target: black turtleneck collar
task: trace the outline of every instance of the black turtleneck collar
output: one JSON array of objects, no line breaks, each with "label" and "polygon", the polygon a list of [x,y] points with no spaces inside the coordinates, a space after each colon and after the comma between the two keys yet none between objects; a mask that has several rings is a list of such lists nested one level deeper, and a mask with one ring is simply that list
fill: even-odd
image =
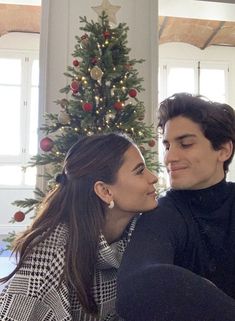
[{"label": "black turtleneck collar", "polygon": [[199,190],[170,190],[167,194],[174,198],[180,198],[184,202],[191,206],[196,210],[200,210],[200,212],[213,211],[221,207],[221,206],[228,197],[231,191],[230,187],[230,183],[226,182],[224,178],[222,181],[208,188],[203,189]]}]

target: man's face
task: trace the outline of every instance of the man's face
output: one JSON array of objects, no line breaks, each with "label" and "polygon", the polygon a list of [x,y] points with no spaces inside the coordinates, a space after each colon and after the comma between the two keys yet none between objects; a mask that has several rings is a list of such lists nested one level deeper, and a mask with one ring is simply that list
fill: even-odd
[{"label": "man's face", "polygon": [[203,189],[211,186],[221,181],[224,177],[223,162],[224,164],[225,157],[223,148],[220,150],[214,150],[209,140],[204,135],[199,125],[186,117],[178,116],[166,122],[164,130],[163,143],[165,148],[164,161],[165,165],[166,165],[170,180],[170,184],[173,189],[191,189],[189,190]]}]

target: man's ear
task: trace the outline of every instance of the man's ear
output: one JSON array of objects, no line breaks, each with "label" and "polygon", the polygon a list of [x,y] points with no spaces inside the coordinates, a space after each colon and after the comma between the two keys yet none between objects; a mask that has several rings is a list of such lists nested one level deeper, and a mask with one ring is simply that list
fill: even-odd
[{"label": "man's ear", "polygon": [[96,181],[94,185],[94,191],[98,197],[102,200],[107,204],[111,204],[110,203],[113,198],[112,199],[112,194],[110,189],[108,185],[102,181]]},{"label": "man's ear", "polygon": [[233,144],[231,140],[221,145],[220,152],[220,156],[219,160],[223,162],[224,162],[228,159],[229,159],[232,153],[233,149]]}]

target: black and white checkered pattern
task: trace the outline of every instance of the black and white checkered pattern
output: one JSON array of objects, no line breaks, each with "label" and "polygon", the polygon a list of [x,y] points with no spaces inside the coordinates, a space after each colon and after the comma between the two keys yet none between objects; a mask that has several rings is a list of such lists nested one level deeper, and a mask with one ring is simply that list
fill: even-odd
[{"label": "black and white checkered pattern", "polygon": [[45,240],[37,245],[28,257],[19,271],[13,277],[0,295],[0,320],[3,321],[117,321],[122,320],[115,314],[116,282],[117,270],[120,264],[123,253],[134,229],[138,216],[133,219],[128,230],[124,235],[122,239],[110,245],[106,241],[102,233],[100,239],[97,266],[95,273],[94,280],[93,294],[101,316],[97,319],[83,311],[75,293],[69,289],[64,281],[60,282],[64,267],[65,257],[65,250],[68,233],[67,225],[59,224],[52,234]]}]

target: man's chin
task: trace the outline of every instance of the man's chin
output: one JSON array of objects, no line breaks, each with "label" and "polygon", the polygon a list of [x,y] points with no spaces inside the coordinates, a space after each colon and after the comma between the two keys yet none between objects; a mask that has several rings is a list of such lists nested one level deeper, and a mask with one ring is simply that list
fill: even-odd
[{"label": "man's chin", "polygon": [[170,187],[175,190],[180,190],[191,189],[191,185],[184,182],[177,181],[177,183],[175,180],[171,180],[173,181],[170,181]]}]

